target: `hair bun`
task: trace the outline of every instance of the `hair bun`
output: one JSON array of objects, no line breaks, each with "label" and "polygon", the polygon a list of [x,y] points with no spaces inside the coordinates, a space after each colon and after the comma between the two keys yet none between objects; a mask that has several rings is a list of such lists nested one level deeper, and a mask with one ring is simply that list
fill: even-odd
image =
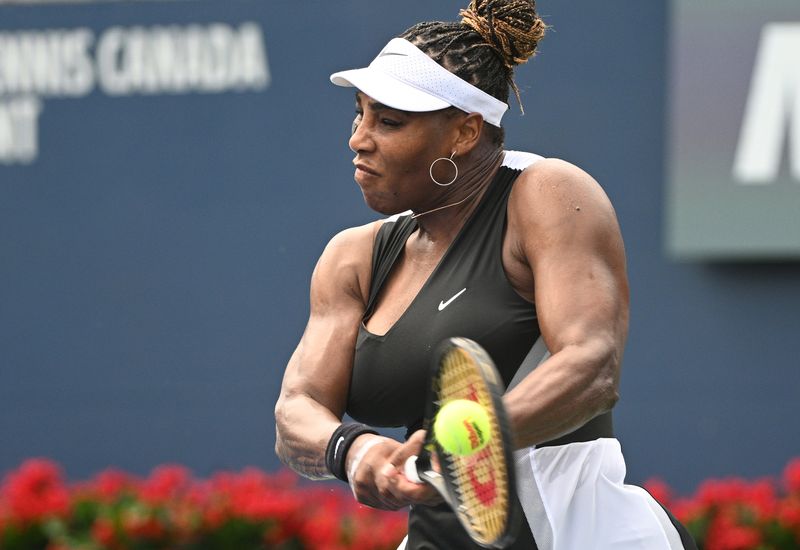
[{"label": "hair bun", "polygon": [[476,31],[501,57],[508,68],[525,62],[534,55],[539,41],[543,38],[547,26],[537,13],[535,7],[535,0],[471,0],[467,9],[461,10],[459,14],[462,18],[462,23]]}]

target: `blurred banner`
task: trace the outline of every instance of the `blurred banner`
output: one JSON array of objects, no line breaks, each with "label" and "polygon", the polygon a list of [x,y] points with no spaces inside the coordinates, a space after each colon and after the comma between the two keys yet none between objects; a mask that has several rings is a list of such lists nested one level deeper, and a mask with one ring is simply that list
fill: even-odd
[{"label": "blurred banner", "polygon": [[[0,471],[31,455],[58,459],[78,476],[111,464],[136,469],[171,460],[207,470],[237,464],[275,465],[272,409],[283,369],[307,317],[308,276],[324,243],[338,230],[366,219],[345,146],[352,117],[352,94],[341,93],[321,108],[321,92],[329,89],[328,76],[346,56],[321,57],[315,38],[323,27],[337,24],[337,13],[308,18],[292,2],[204,1],[95,2],[0,6],[0,378]],[[321,176],[331,169],[340,175],[334,184]]]},{"label": "blurred banner", "polygon": [[233,24],[218,22],[145,26],[112,26],[95,31],[89,28],[23,30],[0,32],[0,164],[29,163],[36,161],[39,155],[39,120],[45,110],[45,100],[52,98],[82,99],[96,91],[111,97],[198,93],[222,93],[230,91],[262,91],[267,88],[270,78],[262,28],[257,22],[244,21]]},{"label": "blurred banner", "polygon": [[671,34],[671,108],[668,123],[670,134],[667,228],[668,248],[677,257],[703,259],[800,259],[800,4],[795,0],[711,0],[704,2],[673,0]]}]

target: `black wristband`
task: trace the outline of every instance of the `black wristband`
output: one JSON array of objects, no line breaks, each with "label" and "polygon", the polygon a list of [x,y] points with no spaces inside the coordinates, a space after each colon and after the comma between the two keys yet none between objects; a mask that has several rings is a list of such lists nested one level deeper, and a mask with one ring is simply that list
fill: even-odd
[{"label": "black wristband", "polygon": [[326,465],[329,471],[337,478],[343,481],[347,482],[346,466],[346,457],[349,449],[355,439],[364,434],[377,434],[378,432],[366,425],[357,423],[350,423],[346,424],[341,424],[333,433],[329,441],[326,449],[325,458]]}]

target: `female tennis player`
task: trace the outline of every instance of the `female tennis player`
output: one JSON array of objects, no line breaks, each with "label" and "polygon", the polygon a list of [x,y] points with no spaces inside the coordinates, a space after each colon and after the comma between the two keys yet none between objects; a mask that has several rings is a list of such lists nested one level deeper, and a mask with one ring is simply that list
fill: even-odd
[{"label": "female tennis player", "polygon": [[[432,352],[441,341],[454,336],[472,339],[488,351],[507,385],[518,371],[525,374],[503,398],[516,444],[517,491],[527,520],[512,548],[549,550],[626,549],[670,550],[695,547],[685,532],[643,489],[624,484],[625,466],[618,441],[614,438],[610,412],[618,398],[620,366],[628,327],[628,288],[622,239],[612,205],[598,183],[584,171],[565,161],[505,149],[501,122],[513,84],[513,68],[533,55],[546,29],[531,0],[473,0],[458,22],[426,22],[415,25],[390,41],[367,68],[334,73],[332,83],[355,88],[356,115],[349,144],[354,154],[355,178],[369,207],[388,218],[338,233],[324,250],[312,275],[310,317],[301,341],[288,364],[276,409],[277,453],[284,462],[304,476],[315,479],[335,477],[349,482],[357,501],[390,511],[410,505],[408,549],[456,549],[477,548],[431,486],[413,483],[402,473],[407,457],[419,454]],[[378,434],[374,427],[407,427],[405,443]],[[345,413],[358,422],[341,423]]]}]

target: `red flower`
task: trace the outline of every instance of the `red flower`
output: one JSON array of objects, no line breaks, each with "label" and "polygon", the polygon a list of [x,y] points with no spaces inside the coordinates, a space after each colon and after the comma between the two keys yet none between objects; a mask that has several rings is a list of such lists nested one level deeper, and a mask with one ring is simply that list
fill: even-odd
[{"label": "red flower", "polygon": [[800,498],[794,497],[785,500],[779,508],[777,515],[779,522],[787,528],[796,530],[800,528]]},{"label": "red flower", "polygon": [[[302,483],[296,475],[285,471],[273,475],[251,468],[238,473],[219,473],[209,480],[194,481],[186,467],[169,465],[156,468],[143,482],[114,468],[100,473],[91,481],[66,487],[57,464],[37,458],[25,462],[18,470],[7,475],[0,489],[0,541],[8,528],[20,524],[49,521],[54,517],[70,518],[71,508],[79,519],[52,523],[58,530],[38,529],[45,536],[57,532],[59,536],[41,544],[47,550],[65,550],[74,540],[109,550],[125,550],[134,546],[153,548],[203,547],[217,529],[227,529],[230,521],[246,522],[248,529],[258,529],[265,548],[303,547],[330,550],[393,550],[406,533],[406,513],[384,512],[356,504],[345,487]],[[655,478],[644,486],[693,532],[703,550],[772,550],[800,547],[800,458],[789,462],[779,483],[770,479],[747,481],[740,479],[708,480],[701,485],[693,497],[676,499],[667,484]],[[77,529],[81,531],[63,533],[59,529]]]},{"label": "red flower", "polygon": [[133,488],[136,484],[135,478],[126,473],[118,469],[110,468],[97,474],[91,487],[100,498],[105,501],[111,501],[120,496],[124,492]]},{"label": "red flower", "polygon": [[[396,548],[407,532],[407,515],[402,512],[385,512],[359,505],[354,511],[352,524],[353,536],[350,546],[351,550],[372,550]],[[380,529],[375,529],[374,525],[381,525]]]},{"label": "red flower", "polygon": [[66,514],[69,508],[69,494],[64,484],[59,467],[54,463],[45,459],[30,459],[22,464],[20,468],[6,477],[3,497],[7,504],[8,510],[13,518],[25,522],[40,520],[49,516],[62,516]]},{"label": "red flower", "polygon": [[336,548],[341,541],[340,525],[341,519],[337,514],[318,514],[306,520],[301,528],[301,537],[308,547],[313,548]]},{"label": "red flower", "polygon": [[774,483],[768,479],[763,479],[754,482],[748,487],[745,500],[749,507],[756,515],[756,519],[765,520],[774,516],[778,505],[778,500],[776,495]]},{"label": "red flower", "polygon": [[228,519],[229,515],[228,511],[219,506],[213,506],[203,510],[201,520],[201,524],[204,530],[211,531],[218,528]]},{"label": "red flower", "polygon": [[788,463],[783,472],[783,478],[786,490],[791,493],[800,495],[800,458],[795,458]]},{"label": "red flower", "polygon": [[668,485],[663,480],[656,478],[652,478],[644,483],[644,487],[653,497],[653,498],[666,507],[670,506],[672,499],[672,492]]},{"label": "red flower", "polygon": [[762,536],[758,529],[752,526],[747,526],[739,524],[733,514],[729,513],[722,513],[716,517],[709,528],[708,535],[705,546],[706,550],[751,550],[757,548],[762,541]]},{"label": "red flower", "polygon": [[674,501],[670,506],[670,510],[679,521],[685,524],[689,523],[704,515],[707,511],[707,507],[693,499],[683,498]]},{"label": "red flower", "polygon": [[123,515],[121,524],[123,530],[129,539],[136,540],[142,539],[153,540],[158,539],[164,536],[166,532],[165,528],[157,519],[150,515],[137,510],[131,510]]},{"label": "red flower", "polygon": [[254,469],[247,469],[238,475],[226,474],[215,476],[212,483],[212,490],[216,492],[217,500],[225,505],[231,514],[243,517],[256,522],[269,520],[288,521],[300,514],[308,507],[308,503],[304,501],[302,493],[294,486],[286,487],[283,479],[277,484],[264,473]]},{"label": "red flower", "polygon": [[143,500],[151,504],[160,504],[170,499],[177,498],[182,492],[187,490],[191,481],[191,476],[190,472],[186,467],[178,465],[164,465],[156,468],[152,471],[150,477],[143,482],[140,488],[140,495]]},{"label": "red flower", "polygon": [[200,515],[196,510],[187,506],[173,510],[172,517],[172,523],[171,525],[173,534],[176,540],[183,542],[191,540],[200,529]]},{"label": "red flower", "polygon": [[735,478],[724,480],[708,480],[702,483],[697,492],[697,497],[702,504],[709,505],[728,505],[736,502],[740,502],[747,492],[747,483],[743,479]]},{"label": "red flower", "polygon": [[108,520],[104,518],[99,518],[92,527],[91,532],[92,537],[102,548],[114,548],[117,544],[116,536],[113,524]]}]

